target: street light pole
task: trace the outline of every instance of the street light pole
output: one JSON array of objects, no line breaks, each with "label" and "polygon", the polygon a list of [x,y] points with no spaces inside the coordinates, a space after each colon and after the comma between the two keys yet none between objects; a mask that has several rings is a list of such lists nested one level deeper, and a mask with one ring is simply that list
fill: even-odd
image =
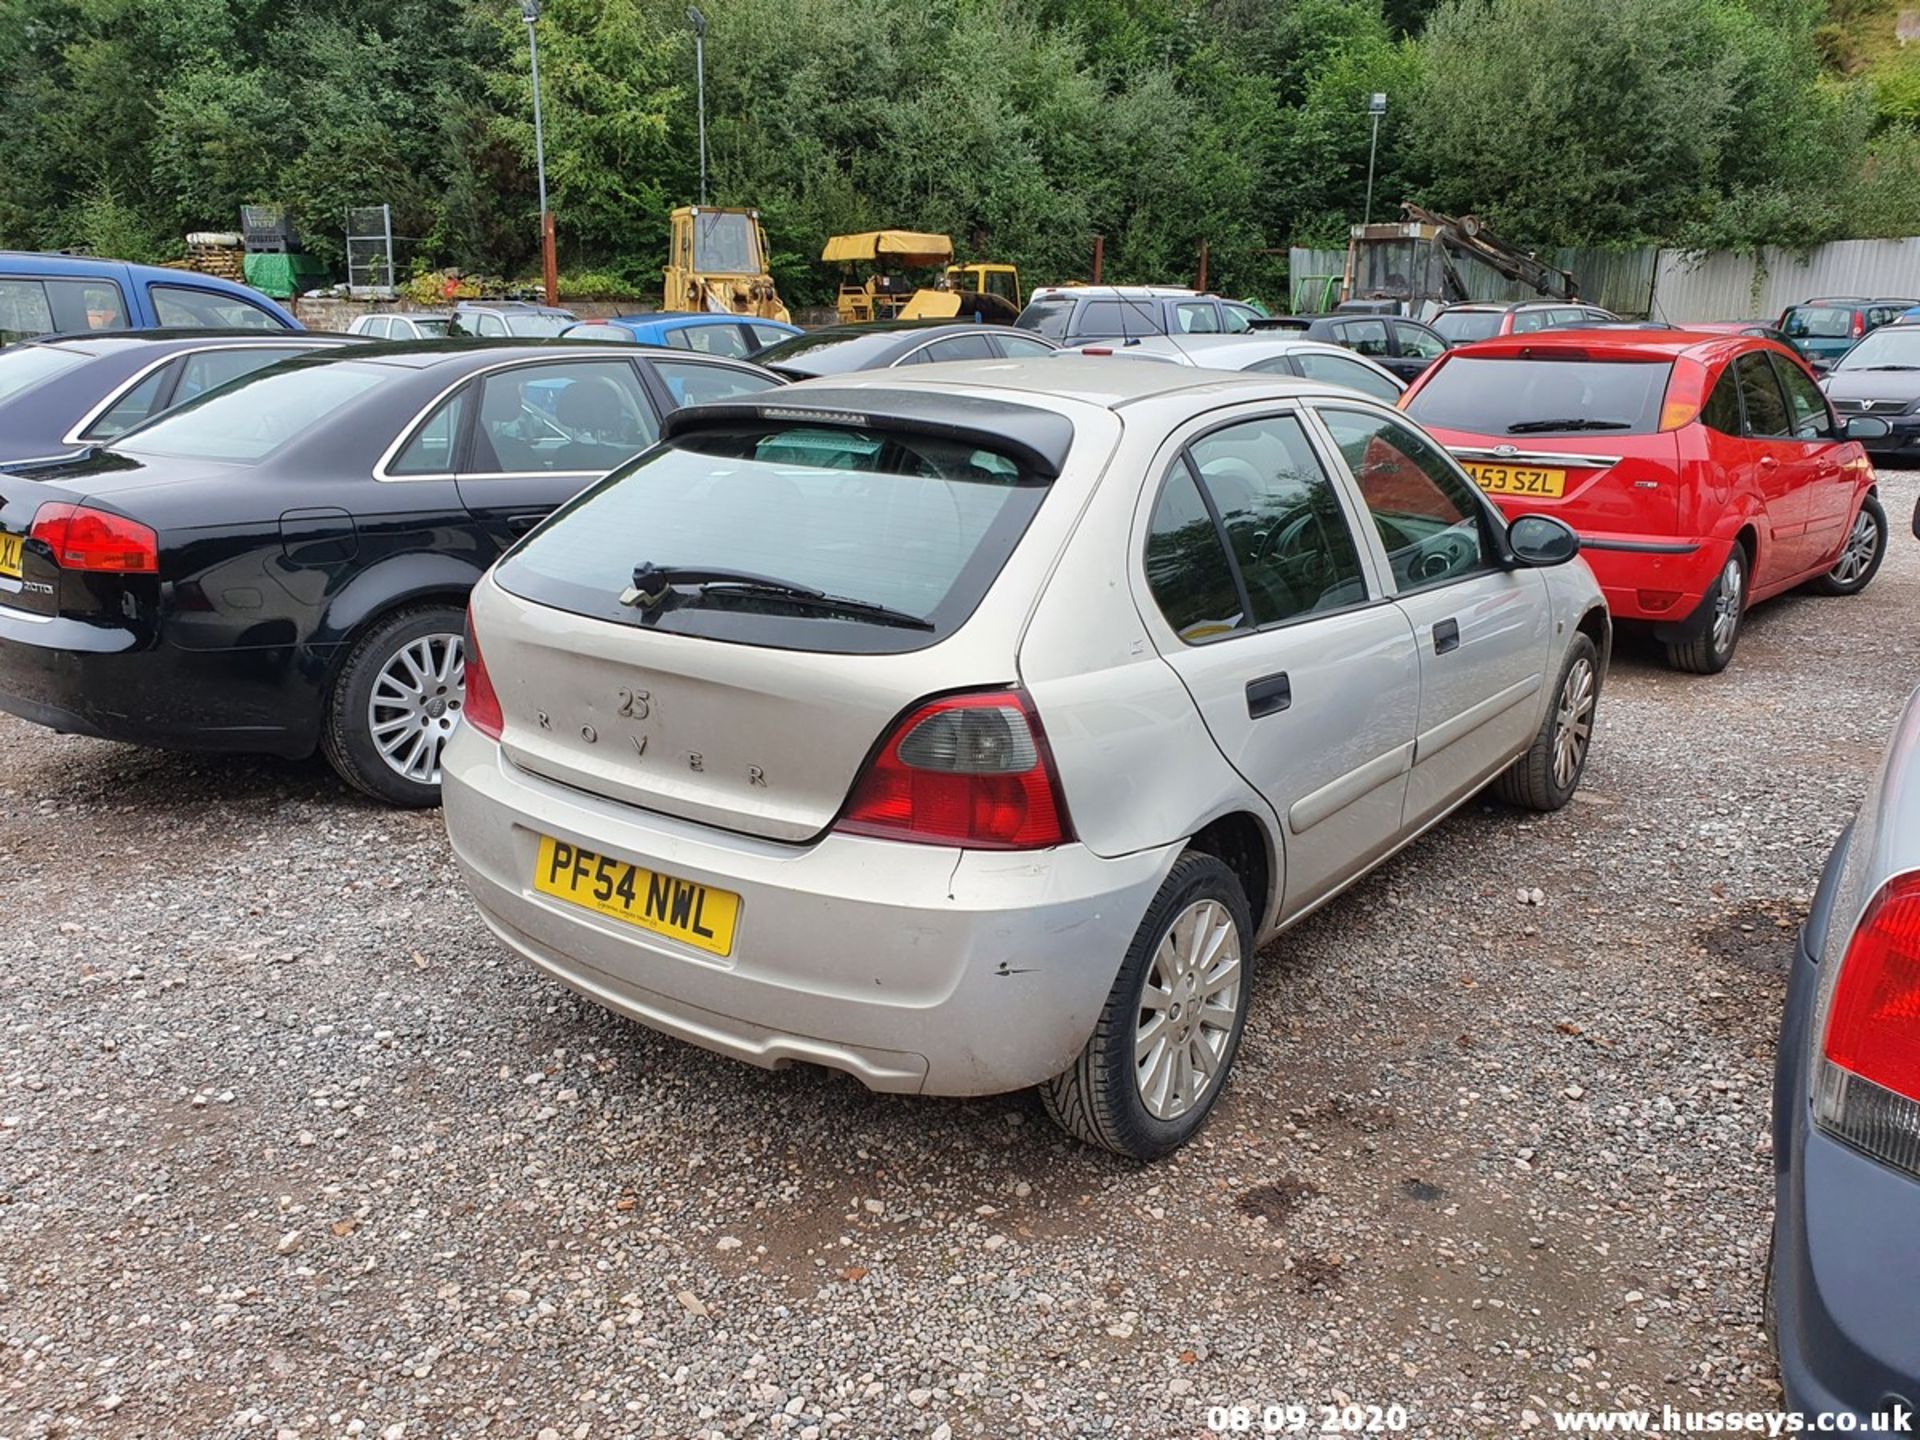
[{"label": "street light pole", "polygon": [[541,14],[542,0],[521,0],[523,18],[528,28],[536,146],[536,158],[542,238],[542,256],[545,297],[547,306],[558,306],[557,268],[554,221],[548,203],[544,154],[544,136],[538,63],[537,24]]},{"label": "street light pole", "polygon": [[708,171],[704,97],[704,38],[707,28],[706,18],[697,6],[689,6],[687,16],[695,37],[700,175],[699,199],[702,206],[707,201]]},{"label": "street light pole", "polygon": [[1373,92],[1370,97],[1368,109],[1372,119],[1372,137],[1370,146],[1369,163],[1363,223],[1371,224],[1371,209],[1380,122],[1387,108],[1387,95],[1383,92]]}]

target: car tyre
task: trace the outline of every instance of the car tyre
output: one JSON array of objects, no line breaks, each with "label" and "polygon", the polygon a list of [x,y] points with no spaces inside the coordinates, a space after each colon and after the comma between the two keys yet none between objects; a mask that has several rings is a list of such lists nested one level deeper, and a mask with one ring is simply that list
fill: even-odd
[{"label": "car tyre", "polygon": [[434,605],[401,610],[381,619],[353,647],[336,678],[321,736],[321,749],[342,780],[363,793],[392,805],[419,808],[440,803],[440,753],[460,719],[464,698],[464,612],[451,607]]},{"label": "car tyre", "polygon": [[1039,1087],[1045,1110],[1066,1132],[1085,1142],[1140,1161],[1152,1160],[1179,1148],[1201,1127],[1223,1089],[1240,1042],[1250,1001],[1254,929],[1247,897],[1237,875],[1216,856],[1189,850],[1176,861],[1136,931],[1091,1038],[1071,1067]]},{"label": "car tyre", "polygon": [[1540,729],[1526,753],[1495,780],[1496,793],[1510,804],[1543,813],[1557,811],[1570,801],[1582,778],[1590,749],[1602,678],[1597,649],[1585,633],[1575,635]]},{"label": "car tyre", "polygon": [[1838,559],[1832,569],[1811,582],[1811,588],[1818,593],[1829,596],[1849,596],[1862,592],[1878,571],[1888,548],[1889,526],[1884,509],[1876,497],[1869,493],[1863,500]]},{"label": "car tyre", "polygon": [[1751,556],[1738,541],[1730,549],[1724,565],[1703,603],[1708,621],[1697,636],[1685,641],[1666,643],[1667,660],[1673,668],[1697,674],[1717,674],[1724,670],[1733,658],[1745,614]]}]

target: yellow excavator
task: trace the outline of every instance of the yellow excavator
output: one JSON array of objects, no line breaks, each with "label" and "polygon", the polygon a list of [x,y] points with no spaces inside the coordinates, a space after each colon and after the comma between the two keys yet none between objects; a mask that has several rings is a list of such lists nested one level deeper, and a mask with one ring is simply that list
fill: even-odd
[{"label": "yellow excavator", "polygon": [[[885,230],[830,237],[823,251],[822,262],[848,267],[847,278],[839,287],[836,309],[842,324],[891,319],[975,318],[996,323],[1011,323],[1021,311],[1022,295],[1018,271],[1014,265],[985,262],[954,264],[952,239],[945,235],[897,230]],[[932,285],[919,284],[898,271],[938,269],[939,275]],[[856,280],[852,266],[866,269],[865,278]]]},{"label": "yellow excavator", "polygon": [[767,265],[768,248],[757,210],[706,206],[682,206],[670,212],[669,262],[664,271],[663,310],[673,312],[709,312],[730,313],[788,322],[790,312],[780,298]]}]

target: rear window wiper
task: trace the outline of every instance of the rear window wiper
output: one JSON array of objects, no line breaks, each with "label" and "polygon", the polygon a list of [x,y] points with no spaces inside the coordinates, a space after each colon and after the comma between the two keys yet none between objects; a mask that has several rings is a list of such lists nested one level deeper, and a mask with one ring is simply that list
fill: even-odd
[{"label": "rear window wiper", "polygon": [[752,572],[715,567],[657,566],[650,563],[635,568],[632,585],[619,596],[622,604],[653,611],[681,586],[692,588],[698,595],[761,595],[794,604],[846,614],[896,626],[931,631],[936,627],[924,618],[872,601],[831,595],[814,587]]},{"label": "rear window wiper", "polygon": [[1623,430],[1631,428],[1631,422],[1618,420],[1602,420],[1579,418],[1559,418],[1517,422],[1506,427],[1506,433],[1513,434],[1535,433],[1555,431]]}]

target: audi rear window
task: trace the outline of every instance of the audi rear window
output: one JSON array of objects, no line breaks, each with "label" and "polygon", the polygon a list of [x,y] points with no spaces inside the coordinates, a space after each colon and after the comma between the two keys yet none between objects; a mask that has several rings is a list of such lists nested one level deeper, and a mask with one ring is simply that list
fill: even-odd
[{"label": "audi rear window", "polygon": [[389,370],[352,362],[313,363],[309,360],[294,360],[235,380],[126,433],[112,447],[134,453],[242,463],[255,463],[325,420],[329,415],[392,376]]},{"label": "audi rear window", "polygon": [[1655,433],[1671,367],[1671,361],[1597,360],[1570,358],[1481,358],[1463,354],[1442,362],[1405,408],[1410,416],[1426,427],[1492,436],[1618,435]]},{"label": "audi rear window", "polygon": [[[526,599],[595,619],[726,641],[832,653],[899,653],[934,644],[964,623],[987,592],[1045,497],[1047,485],[1005,456],[967,441],[885,430],[757,422],[684,434],[625,465],[563,507],[502,561],[495,575],[501,587]],[[662,573],[672,588],[658,598],[640,604],[636,571],[647,565]]]},{"label": "audi rear window", "polygon": [[39,384],[53,376],[82,364],[90,357],[86,354],[50,346],[23,344],[0,350],[0,400],[12,396]]}]

